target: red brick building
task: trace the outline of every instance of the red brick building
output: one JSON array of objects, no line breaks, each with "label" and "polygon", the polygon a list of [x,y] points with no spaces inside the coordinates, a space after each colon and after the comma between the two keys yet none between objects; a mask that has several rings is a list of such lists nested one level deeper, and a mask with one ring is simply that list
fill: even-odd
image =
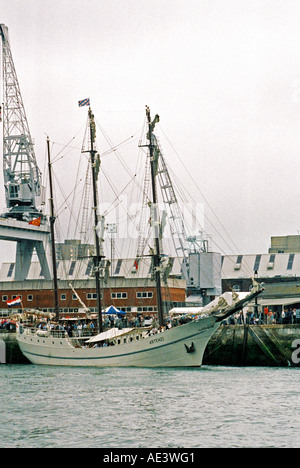
[{"label": "red brick building", "polygon": [[[157,313],[157,301],[155,284],[150,275],[150,264],[149,259],[141,264],[138,272],[132,267],[134,260],[118,260],[112,276],[104,280],[104,269],[102,273],[102,305],[103,309],[112,305],[121,310],[125,311],[129,314],[143,313],[144,315]],[[54,306],[54,300],[53,283],[45,280],[40,275],[40,268],[37,263],[33,263],[30,270],[28,279],[23,282],[17,282],[13,280],[14,263],[4,263],[0,272],[0,315],[5,316],[9,312],[6,302],[20,295],[23,308],[39,309],[43,311],[52,311]],[[92,311],[96,311],[97,303],[97,298],[94,279],[91,275],[91,270],[88,264],[80,261],[60,261],[58,267],[59,289],[59,305],[61,315],[76,315],[81,316],[84,310],[83,304]],[[173,307],[182,305],[186,299],[186,282],[180,279],[174,268],[169,277],[167,283],[162,285],[162,294],[165,311]]]}]

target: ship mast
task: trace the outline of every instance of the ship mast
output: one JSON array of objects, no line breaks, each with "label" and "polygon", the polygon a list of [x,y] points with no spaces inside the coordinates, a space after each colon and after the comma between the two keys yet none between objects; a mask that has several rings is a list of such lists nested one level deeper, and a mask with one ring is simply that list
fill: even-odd
[{"label": "ship mast", "polygon": [[54,293],[54,306],[55,318],[58,323],[59,319],[59,312],[58,291],[57,268],[56,259],[55,241],[54,226],[55,221],[54,208],[53,190],[52,173],[52,169],[50,153],[50,144],[49,137],[47,137],[47,142],[48,164],[49,181],[50,189],[50,230],[51,236],[52,258],[53,273]]},{"label": "ship mast", "polygon": [[98,330],[100,334],[103,330],[102,317],[101,290],[100,283],[100,270],[101,254],[99,238],[97,233],[98,221],[99,223],[98,214],[97,191],[96,157],[97,152],[94,148],[94,145],[96,133],[96,128],[93,114],[90,107],[88,113],[89,122],[90,136],[90,145],[91,143],[90,152],[92,176],[93,198],[94,224],[94,230],[95,244],[96,254],[94,257],[94,268],[96,285],[97,301],[97,308]]},{"label": "ship mast", "polygon": [[158,206],[156,182],[157,164],[155,153],[155,144],[153,144],[154,139],[153,130],[155,123],[159,121],[159,117],[157,114],[152,123],[151,118],[149,106],[146,106],[146,113],[148,124],[148,132],[147,137],[149,141],[148,145],[150,154],[151,179],[152,189],[152,196],[153,206],[151,218],[152,225],[154,226],[154,249],[153,262],[156,286],[158,315],[159,325],[163,327],[164,323],[163,308],[161,286],[161,256],[160,249],[159,226],[159,221]]}]

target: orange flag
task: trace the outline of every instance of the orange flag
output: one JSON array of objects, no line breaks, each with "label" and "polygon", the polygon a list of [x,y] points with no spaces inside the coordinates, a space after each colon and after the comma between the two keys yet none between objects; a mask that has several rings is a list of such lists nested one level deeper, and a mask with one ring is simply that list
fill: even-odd
[{"label": "orange flag", "polygon": [[28,224],[38,226],[40,226],[41,222],[41,216],[39,217],[34,219],[29,222]]}]

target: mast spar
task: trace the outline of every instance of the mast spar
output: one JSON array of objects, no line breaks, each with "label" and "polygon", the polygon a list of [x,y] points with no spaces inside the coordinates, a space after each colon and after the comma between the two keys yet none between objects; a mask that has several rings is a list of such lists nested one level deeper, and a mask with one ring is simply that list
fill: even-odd
[{"label": "mast spar", "polygon": [[161,255],[160,251],[159,226],[159,218],[157,194],[156,182],[157,164],[158,155],[156,153],[155,138],[153,134],[154,125],[159,121],[159,117],[157,114],[152,122],[149,106],[146,106],[146,113],[148,124],[148,132],[147,137],[149,141],[148,145],[150,154],[151,179],[153,204],[151,218],[153,217],[152,224],[154,227],[154,251],[153,260],[157,297],[158,318],[160,327],[164,325],[164,321],[162,297],[161,284]]},{"label": "mast spar", "polygon": [[48,164],[48,170],[50,190],[50,230],[51,236],[52,258],[53,275],[54,289],[54,306],[55,318],[58,323],[59,319],[59,311],[58,290],[57,267],[56,262],[55,236],[54,229],[55,218],[54,209],[53,187],[52,176],[52,168],[50,152],[50,141],[48,136],[47,138],[47,142]]},{"label": "mast spar", "polygon": [[94,231],[95,245],[96,253],[94,257],[94,268],[96,285],[97,301],[98,330],[100,334],[103,330],[102,319],[102,312],[100,278],[100,270],[101,254],[99,238],[97,231],[99,221],[98,217],[97,176],[97,167],[96,154],[97,152],[94,147],[95,140],[96,134],[96,128],[94,118],[94,114],[89,106],[88,116],[89,120],[90,136],[90,151],[91,164],[92,176],[93,198],[94,224]]}]

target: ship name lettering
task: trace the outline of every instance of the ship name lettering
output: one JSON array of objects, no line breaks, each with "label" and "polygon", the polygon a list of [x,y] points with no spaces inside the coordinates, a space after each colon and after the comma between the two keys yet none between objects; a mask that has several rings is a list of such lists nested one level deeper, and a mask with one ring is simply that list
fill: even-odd
[{"label": "ship name lettering", "polygon": [[149,343],[149,344],[153,344],[158,342],[165,341],[164,337],[157,337],[159,338],[152,339]]}]

